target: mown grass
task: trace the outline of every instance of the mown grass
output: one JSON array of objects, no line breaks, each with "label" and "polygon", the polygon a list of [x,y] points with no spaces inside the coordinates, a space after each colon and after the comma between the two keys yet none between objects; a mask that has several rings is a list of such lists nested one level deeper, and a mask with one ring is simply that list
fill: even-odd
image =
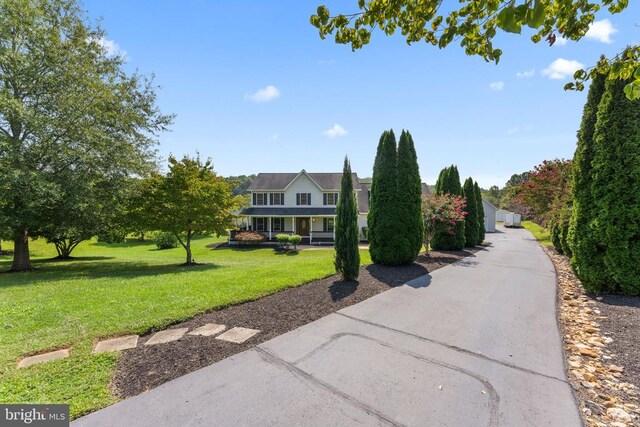
[{"label": "mown grass", "polygon": [[542,244],[546,246],[552,246],[552,243],[550,239],[550,235],[549,231],[545,228],[531,221],[522,221],[522,226],[533,234],[536,239]]},{"label": "mown grass", "polygon": [[[53,247],[40,240],[32,241],[31,250],[36,272],[0,274],[0,403],[70,403],[73,418],[115,402],[108,386],[118,356],[114,354],[92,355],[91,349],[98,338],[135,333],[141,334],[192,317],[198,313],[257,298],[333,274],[334,249],[303,250],[294,255],[278,254],[270,248],[252,249],[212,248],[206,247],[222,239],[202,238],[193,243],[193,258],[202,265],[188,268],[177,266],[184,261],[184,250],[180,248],[158,251],[152,243],[132,241],[123,244],[109,245],[93,241],[83,243],[75,250],[71,261],[56,261],[49,259],[56,255]],[[62,347],[72,347],[70,358],[21,369],[16,369],[16,362],[24,356]],[[11,259],[0,256],[0,271],[9,269]],[[362,264],[370,263],[368,251],[361,250]]]}]

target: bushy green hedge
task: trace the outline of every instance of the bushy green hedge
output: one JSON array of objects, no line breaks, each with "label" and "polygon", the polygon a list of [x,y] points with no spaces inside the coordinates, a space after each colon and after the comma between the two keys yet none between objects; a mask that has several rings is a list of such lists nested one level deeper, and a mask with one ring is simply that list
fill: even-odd
[{"label": "bushy green hedge", "polygon": [[478,212],[477,199],[475,191],[473,179],[470,177],[465,180],[463,188],[463,195],[466,201],[466,206],[465,210],[467,214],[465,218],[465,247],[471,247],[477,245],[479,242],[480,235],[479,231]]},{"label": "bushy green hedge", "polygon": [[168,249],[176,248],[178,245],[178,241],[175,235],[171,233],[165,232],[159,232],[154,237],[154,242],[157,248],[161,250]]}]

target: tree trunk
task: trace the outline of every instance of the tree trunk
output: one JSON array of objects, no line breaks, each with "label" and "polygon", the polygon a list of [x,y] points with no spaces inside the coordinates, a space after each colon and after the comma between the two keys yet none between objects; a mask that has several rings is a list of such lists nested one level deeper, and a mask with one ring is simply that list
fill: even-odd
[{"label": "tree trunk", "polygon": [[14,253],[12,266],[10,271],[18,272],[21,271],[27,271],[33,268],[30,262],[29,246],[28,235],[28,230],[21,230],[15,235],[14,240]]},{"label": "tree trunk", "polygon": [[190,245],[191,241],[191,232],[187,232],[186,244],[185,248],[187,253],[186,257],[187,257],[186,261],[186,265],[189,266],[193,265],[192,254]]}]

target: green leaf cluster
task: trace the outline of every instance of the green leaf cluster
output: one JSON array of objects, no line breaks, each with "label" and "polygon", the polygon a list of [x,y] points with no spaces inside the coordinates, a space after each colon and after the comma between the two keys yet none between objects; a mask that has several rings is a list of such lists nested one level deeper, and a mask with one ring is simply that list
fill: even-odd
[{"label": "green leaf cluster", "polygon": [[339,199],[336,208],[335,233],[335,247],[336,253],[334,262],[337,273],[341,274],[343,280],[352,281],[358,279],[360,263],[358,219],[358,210],[353,183],[351,167],[348,158],[345,158],[344,162]]},{"label": "green leaf cluster", "polygon": [[[435,234],[431,242],[432,249],[437,250],[462,250],[465,245],[465,221],[457,222],[452,232],[439,232]],[[436,183],[436,194],[448,194],[462,196],[462,188],[460,182],[459,173],[456,165],[452,165],[449,167],[445,168],[440,172],[439,177]]]}]

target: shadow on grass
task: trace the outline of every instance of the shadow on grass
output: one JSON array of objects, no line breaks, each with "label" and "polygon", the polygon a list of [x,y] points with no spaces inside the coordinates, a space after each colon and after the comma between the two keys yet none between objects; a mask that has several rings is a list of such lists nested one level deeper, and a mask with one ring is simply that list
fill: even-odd
[{"label": "shadow on grass", "polygon": [[5,280],[0,284],[0,288],[12,286],[27,286],[45,280],[70,280],[83,278],[96,279],[108,278],[115,279],[134,279],[139,277],[160,276],[167,274],[186,274],[217,269],[221,267],[214,264],[199,264],[194,266],[186,267],[176,264],[159,265],[131,262],[112,262],[106,263],[89,261],[78,263],[71,263],[60,268],[48,268],[59,263],[38,261],[35,265],[35,270],[31,272],[3,274],[4,278],[9,280]]},{"label": "shadow on grass", "polygon": [[85,257],[76,257],[60,258],[58,257],[40,260],[37,261],[37,263],[62,263],[77,262],[94,261],[98,261],[114,259],[114,257],[100,256],[89,256]]}]

